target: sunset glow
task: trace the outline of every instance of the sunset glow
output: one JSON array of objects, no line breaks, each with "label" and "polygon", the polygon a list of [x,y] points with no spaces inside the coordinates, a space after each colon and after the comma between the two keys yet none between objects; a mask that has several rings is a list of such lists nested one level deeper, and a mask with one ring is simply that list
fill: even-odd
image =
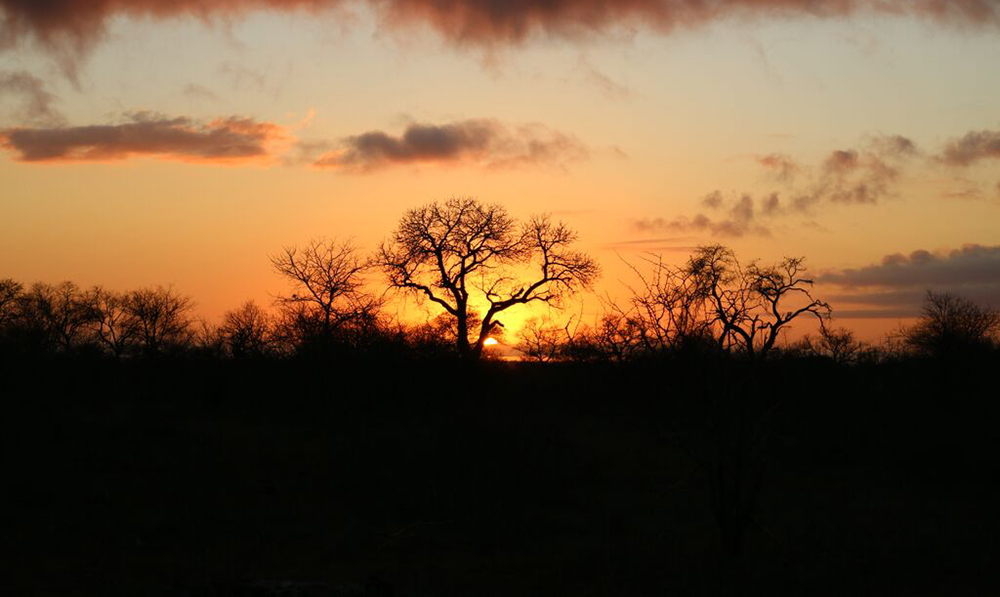
[{"label": "sunset glow", "polygon": [[[914,317],[926,290],[955,290],[982,302],[997,303],[1000,265],[1000,81],[982,68],[1000,62],[997,4],[984,1],[941,4],[922,2],[606,2],[518,3],[524,10],[479,1],[459,2],[454,11],[426,1],[274,1],[31,3],[2,0],[0,26],[12,42],[0,48],[0,273],[24,283],[70,281],[119,289],[162,284],[194,297],[198,315],[212,322],[247,298],[269,308],[285,283],[269,268],[269,255],[314,238],[352,239],[366,253],[378,248],[407,209],[455,195],[503,204],[518,219],[546,212],[570,225],[604,270],[600,281],[557,313],[534,306],[510,310],[503,321],[513,335],[529,317],[596,320],[606,299],[621,300],[638,281],[631,269],[653,254],[681,264],[699,244],[724,243],[746,260],[804,256],[818,293],[832,304],[837,322],[872,340]],[[392,307],[410,321],[436,317],[441,311],[393,295]],[[385,281],[372,274],[372,289],[381,292]]]},{"label": "sunset glow", "polygon": [[4,532],[13,558],[5,595],[339,595],[394,596],[999,595],[997,491],[1000,347],[1000,0],[0,0],[0,388],[6,425]]}]

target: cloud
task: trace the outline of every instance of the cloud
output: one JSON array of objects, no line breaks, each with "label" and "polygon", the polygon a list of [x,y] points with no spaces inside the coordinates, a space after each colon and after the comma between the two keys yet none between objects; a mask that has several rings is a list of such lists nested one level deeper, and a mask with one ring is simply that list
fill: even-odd
[{"label": "cloud", "polygon": [[949,142],[938,157],[939,161],[949,166],[967,167],[985,159],[1000,159],[1000,131],[970,131],[960,138]]},{"label": "cloud", "polygon": [[[878,135],[870,138],[860,149],[853,148],[837,149],[830,151],[805,185],[793,188],[791,176],[778,179],[788,185],[787,191],[795,197],[790,203],[791,210],[809,214],[815,207],[825,203],[864,205],[874,205],[893,194],[893,186],[900,176],[902,167],[911,159],[922,153],[912,140],[900,135]],[[784,168],[783,156],[765,161],[757,160],[764,167],[772,170]],[[796,172],[806,172],[805,168],[795,164]]]},{"label": "cloud", "polygon": [[793,180],[796,174],[800,172],[801,168],[790,158],[782,154],[771,153],[771,154],[756,157],[757,163],[766,169],[774,173],[777,180],[781,182],[789,182]]},{"label": "cloud", "polygon": [[372,6],[387,26],[430,26],[446,39],[460,45],[491,46],[518,43],[532,36],[573,38],[640,27],[667,33],[673,30],[696,27],[729,18],[770,19],[797,17],[820,18],[841,18],[857,15],[914,16],[942,24],[981,27],[1000,24],[1000,6],[993,0],[549,0],[0,0],[0,38],[10,44],[29,37],[50,48],[62,48],[63,53],[85,50],[104,34],[107,21],[116,16],[163,18],[189,16],[205,19],[232,17],[259,10],[288,11],[319,11],[360,3]]},{"label": "cloud", "polygon": [[592,64],[586,56],[581,55],[578,61],[578,67],[582,72],[587,82],[593,85],[597,88],[606,96],[612,99],[621,99],[628,98],[632,93],[630,88],[618,82]]},{"label": "cloud", "polygon": [[284,129],[278,125],[237,117],[218,118],[202,125],[184,117],[172,118],[148,112],[128,113],[126,122],[118,124],[44,128],[16,128],[0,131],[0,146],[16,153],[16,159],[25,162],[112,161],[138,156],[153,156],[161,158],[195,162],[231,163],[253,161],[265,161],[271,156],[271,146],[285,139]]},{"label": "cloud", "polygon": [[692,242],[696,239],[693,237],[664,237],[662,238],[656,238],[636,240],[624,240],[606,244],[602,248],[618,252],[623,251],[649,253],[661,253],[674,252],[691,253],[698,247]]},{"label": "cloud", "polygon": [[853,288],[878,287],[911,287],[956,286],[987,283],[1000,284],[1000,246],[985,246],[977,244],[968,244],[944,254],[937,254],[924,250],[916,250],[907,255],[898,253],[885,256],[880,263],[857,269],[849,269],[820,276],[819,280]]},{"label": "cloud", "polygon": [[[718,189],[706,195],[700,202],[703,209],[714,213],[710,215],[703,212],[671,219],[649,218],[635,222],[635,229],[644,232],[705,232],[714,236],[737,237],[752,235],[770,236],[772,220],[783,216],[809,214],[821,205],[834,204],[872,205],[893,194],[893,186],[907,162],[922,153],[913,141],[901,135],[874,135],[858,148],[835,149],[829,152],[818,166],[803,165],[786,155],[775,153],[754,156],[757,164],[772,174],[780,189],[761,194],[742,193],[728,200]],[[813,220],[800,227],[827,231]]]},{"label": "cloud", "polygon": [[237,64],[227,61],[220,65],[218,72],[220,75],[229,79],[234,90],[241,91],[251,90],[262,91],[266,88],[267,80],[263,74],[256,70]]},{"label": "cloud", "polygon": [[768,217],[781,211],[780,199],[776,193],[756,200],[752,196],[745,194],[734,200],[726,200],[719,191],[713,191],[704,197],[700,203],[710,211],[723,212],[721,216],[710,216],[700,212],[693,217],[680,217],[669,220],[662,218],[647,218],[634,222],[634,229],[644,233],[682,233],[708,233],[713,236],[728,237],[741,237],[749,235],[770,236],[770,229],[760,222],[760,214]]},{"label": "cloud", "polygon": [[871,151],[862,154],[855,150],[834,150],[828,157],[822,166],[823,180],[818,195],[836,203],[859,204],[876,204],[889,193],[889,185],[899,177],[899,170],[888,164],[878,153]]},{"label": "cloud", "polygon": [[20,120],[24,121],[46,123],[55,123],[63,121],[63,117],[53,106],[57,98],[47,91],[45,84],[41,79],[25,71],[16,71],[14,72],[0,72],[0,97],[9,96],[16,98],[21,105],[17,115]]},{"label": "cloud", "polygon": [[898,157],[915,157],[922,153],[916,144],[909,138],[899,135],[878,135],[870,140],[870,147],[878,154],[883,156]]},{"label": "cloud", "polygon": [[551,165],[562,167],[569,162],[585,158],[589,154],[584,145],[572,136],[535,124],[510,129],[492,119],[471,119],[440,125],[414,123],[397,136],[381,131],[371,131],[344,139],[338,148],[322,155],[314,162],[314,166],[360,171],[369,171],[397,164],[432,163],[439,164],[462,163],[474,163],[493,168],[511,168],[530,165]]},{"label": "cloud", "polygon": [[933,181],[946,186],[940,193],[941,198],[950,200],[977,201],[987,199],[984,189],[975,181],[967,178],[955,176],[948,179],[937,181]]},{"label": "cloud", "polygon": [[182,90],[182,94],[190,99],[197,99],[218,100],[219,98],[217,94],[207,87],[196,83],[187,83]]},{"label": "cloud", "polygon": [[851,292],[831,297],[836,301],[894,310],[916,314],[927,290],[952,292],[982,303],[1000,305],[1000,245],[990,246],[967,244],[958,249],[940,253],[918,250],[905,255],[899,253],[885,256],[880,263],[858,268],[825,273],[817,278],[818,282],[837,285]]}]

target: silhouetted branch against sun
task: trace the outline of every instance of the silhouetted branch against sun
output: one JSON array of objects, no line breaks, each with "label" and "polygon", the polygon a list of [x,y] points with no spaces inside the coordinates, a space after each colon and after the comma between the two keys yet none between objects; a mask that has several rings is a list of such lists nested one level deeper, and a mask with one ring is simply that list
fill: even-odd
[{"label": "silhouetted branch against sun", "polygon": [[[578,236],[562,223],[555,223],[547,216],[536,216],[519,225],[501,205],[483,203],[472,197],[454,197],[442,203],[434,202],[406,212],[390,239],[381,246],[376,260],[386,274],[391,287],[415,293],[438,305],[457,321],[457,349],[464,356],[478,358],[490,333],[502,325],[496,316],[517,305],[540,302],[556,305],[568,294],[590,286],[600,273],[597,263],[590,256],[571,248]],[[472,303],[484,303],[486,308],[473,343],[469,341],[470,307]],[[523,268],[532,273],[520,273]]]}]

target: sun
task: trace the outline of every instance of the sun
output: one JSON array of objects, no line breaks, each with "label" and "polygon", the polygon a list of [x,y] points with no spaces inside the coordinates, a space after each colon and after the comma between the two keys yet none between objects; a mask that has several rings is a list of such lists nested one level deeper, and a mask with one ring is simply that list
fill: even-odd
[{"label": "sun", "polygon": [[498,344],[498,342],[495,338],[489,337],[487,338],[486,338],[483,344],[485,346],[493,346]]}]

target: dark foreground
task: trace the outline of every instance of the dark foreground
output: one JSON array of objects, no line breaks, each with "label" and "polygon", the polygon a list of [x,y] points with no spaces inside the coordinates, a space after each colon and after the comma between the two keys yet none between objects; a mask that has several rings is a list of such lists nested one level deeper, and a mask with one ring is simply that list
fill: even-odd
[{"label": "dark foreground", "polygon": [[227,596],[232,595],[524,596],[533,595],[984,595],[1000,593],[1000,437],[994,361],[973,365],[914,362],[852,368],[805,360],[763,364],[698,359],[629,367],[487,363],[470,369],[454,365],[179,362],[116,364],[105,361],[8,362],[0,366],[5,466],[3,519],[7,595]]}]

